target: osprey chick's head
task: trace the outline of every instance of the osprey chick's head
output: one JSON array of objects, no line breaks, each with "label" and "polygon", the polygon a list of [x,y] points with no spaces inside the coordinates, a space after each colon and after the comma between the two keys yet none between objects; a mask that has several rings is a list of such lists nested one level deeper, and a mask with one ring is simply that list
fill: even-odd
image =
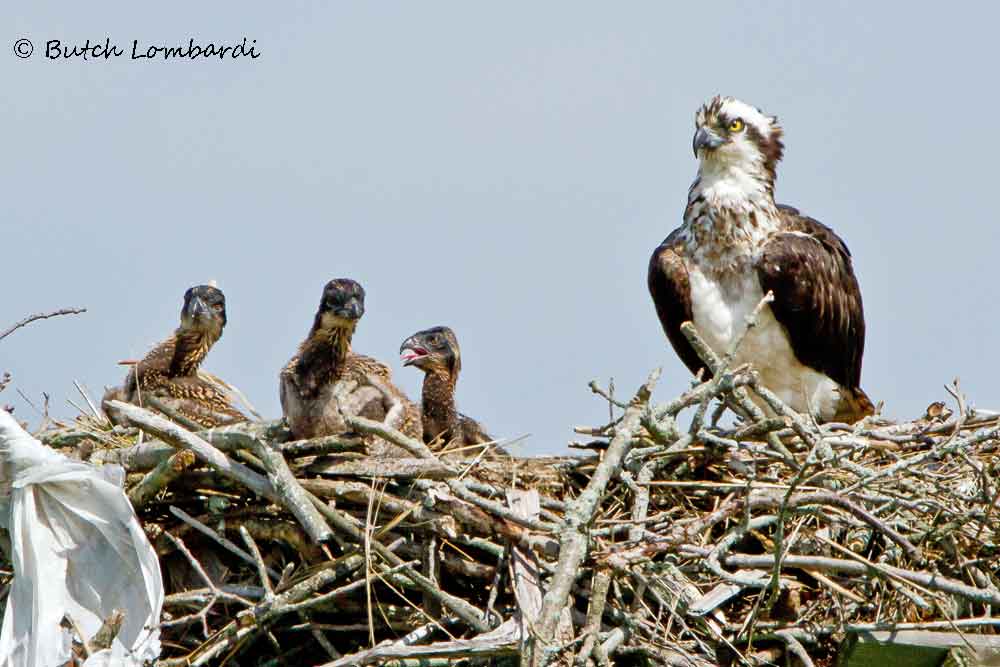
[{"label": "osprey chick's head", "polygon": [[718,169],[736,168],[754,176],[764,177],[773,184],[777,162],[781,160],[784,146],[781,140],[783,132],[775,116],[765,116],[759,109],[731,97],[716,96],[700,108],[696,115],[696,130],[693,140],[693,149],[703,168]]},{"label": "osprey chick's head", "polygon": [[361,285],[353,280],[345,278],[331,280],[325,287],[314,324],[314,329],[330,331],[334,329],[348,329],[353,330],[364,313],[365,292]]},{"label": "osprey chick's head", "polygon": [[455,334],[448,326],[436,326],[416,333],[405,340],[400,346],[400,356],[404,366],[415,366],[427,372],[437,369],[443,369],[452,375],[457,374],[461,368],[461,359],[459,346]]},{"label": "osprey chick's head", "polygon": [[202,332],[220,336],[227,320],[225,306],[225,298],[223,292],[214,286],[206,285],[200,285],[189,288],[185,293],[181,313],[181,330],[185,332]]}]

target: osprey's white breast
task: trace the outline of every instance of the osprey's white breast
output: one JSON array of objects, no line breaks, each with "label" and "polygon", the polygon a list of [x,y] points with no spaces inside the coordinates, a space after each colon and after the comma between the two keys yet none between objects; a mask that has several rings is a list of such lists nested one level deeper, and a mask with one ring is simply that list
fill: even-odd
[{"label": "osprey's white breast", "polygon": [[[760,374],[762,382],[792,408],[801,412],[809,412],[824,420],[833,419],[839,400],[838,384],[828,377],[800,363],[792,350],[787,333],[774,317],[770,307],[762,308],[756,326],[746,335],[734,359],[734,366],[750,362]],[[720,273],[703,271],[696,262],[690,262],[689,271],[693,322],[702,337],[720,357],[727,355],[736,340],[746,328],[748,319],[764,295],[751,262],[745,265],[748,270]]]}]

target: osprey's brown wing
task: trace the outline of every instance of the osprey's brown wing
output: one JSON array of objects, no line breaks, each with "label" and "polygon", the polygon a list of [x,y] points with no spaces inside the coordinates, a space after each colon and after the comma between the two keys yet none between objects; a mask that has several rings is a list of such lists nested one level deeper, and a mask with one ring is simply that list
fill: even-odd
[{"label": "osprey's brown wing", "polygon": [[681,254],[680,229],[673,231],[656,249],[650,259],[647,277],[648,287],[663,329],[674,349],[685,365],[695,374],[701,369],[705,368],[704,378],[710,377],[711,373],[704,365],[699,356],[680,330],[680,324],[693,318],[692,311],[689,276],[685,261]]},{"label": "osprey's brown wing", "polygon": [[290,408],[292,410],[293,398],[292,394],[298,394],[298,389],[296,385],[294,369],[298,362],[298,354],[286,363],[279,373],[279,398],[283,416],[288,417]]},{"label": "osprey's brown wing", "polygon": [[198,378],[184,377],[173,381],[146,395],[152,395],[166,410],[174,412],[184,418],[206,428],[211,428],[249,421],[246,416],[236,409],[228,402],[228,398],[215,387]]},{"label": "osprey's brown wing", "polygon": [[119,424],[114,412],[108,409],[105,405],[111,400],[118,400],[129,403],[139,404],[141,392],[153,391],[169,380],[169,367],[175,351],[176,340],[174,336],[170,336],[152,349],[144,358],[130,367],[122,386],[109,390],[102,399],[102,407],[112,424]]},{"label": "osprey's brown wing", "polygon": [[778,211],[783,220],[783,231],[773,236],[764,246],[757,268],[762,290],[775,293],[771,308],[776,319],[787,331],[793,352],[801,363],[826,375],[846,389],[859,389],[865,333],[865,326],[861,293],[852,265],[851,256],[846,244],[828,227],[790,207],[780,206]]}]

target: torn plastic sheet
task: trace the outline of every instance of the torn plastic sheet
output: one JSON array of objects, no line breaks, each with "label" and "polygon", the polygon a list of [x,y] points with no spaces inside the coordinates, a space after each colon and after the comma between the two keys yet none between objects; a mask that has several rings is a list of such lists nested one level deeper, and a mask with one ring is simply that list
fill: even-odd
[{"label": "torn plastic sheet", "polygon": [[132,667],[157,658],[160,652],[158,625],[163,602],[163,587],[158,560],[137,519],[134,510],[120,486],[121,469],[98,468],[60,455],[25,432],[10,414],[0,408],[0,523],[10,531],[10,554],[15,574],[4,612],[0,643],[0,667],[58,667],[70,660],[72,633],[61,624],[68,617],[88,641],[116,608],[124,611],[124,622],[111,648],[91,654],[84,667]]}]

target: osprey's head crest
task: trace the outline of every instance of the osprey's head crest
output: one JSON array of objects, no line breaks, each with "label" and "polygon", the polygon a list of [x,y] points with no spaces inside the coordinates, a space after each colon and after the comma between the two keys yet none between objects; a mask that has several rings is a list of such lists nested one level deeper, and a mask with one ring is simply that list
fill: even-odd
[{"label": "osprey's head crest", "polygon": [[694,152],[704,166],[712,165],[719,168],[734,167],[752,175],[762,177],[773,185],[777,164],[783,155],[782,130],[775,116],[766,116],[758,109],[732,97],[716,96],[701,107],[696,115],[696,129],[693,141]]}]

